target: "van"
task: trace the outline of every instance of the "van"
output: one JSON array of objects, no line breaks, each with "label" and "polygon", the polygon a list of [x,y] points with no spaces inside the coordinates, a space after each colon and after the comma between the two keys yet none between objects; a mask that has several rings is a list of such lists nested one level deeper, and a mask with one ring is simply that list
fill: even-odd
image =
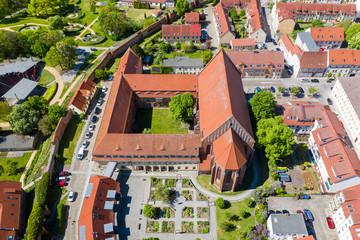
[{"label": "van", "polygon": [[84,153],[84,148],[82,147],[81,149],[80,147],[77,157],[80,161],[83,157]]}]

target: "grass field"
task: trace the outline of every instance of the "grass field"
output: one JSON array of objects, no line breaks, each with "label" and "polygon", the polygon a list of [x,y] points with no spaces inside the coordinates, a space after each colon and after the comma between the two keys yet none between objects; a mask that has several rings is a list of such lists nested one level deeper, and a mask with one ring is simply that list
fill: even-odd
[{"label": "grass field", "polygon": [[42,72],[39,83],[39,85],[44,86],[45,86],[55,80],[55,77],[48,71],[44,69]]},{"label": "grass field", "polygon": [[101,7],[97,6],[96,9],[96,13],[92,13],[90,10],[90,5],[91,1],[89,0],[81,0],[78,6],[80,6],[79,7],[83,13],[85,13],[84,17],[82,18],[81,19],[82,23],[89,25],[92,21],[98,17],[98,13],[100,12]]},{"label": "grass field", "polygon": [[63,135],[60,143],[59,148],[58,154],[63,157],[64,164],[71,164],[72,159],[77,142],[80,137],[81,132],[85,124],[80,118],[75,116],[70,121]]},{"label": "grass field", "polygon": [[[251,215],[254,209],[252,208],[247,207],[244,203],[245,202],[233,202],[229,208],[223,209],[216,207],[216,217],[217,223],[218,239],[221,240],[238,239],[239,235],[245,231],[249,225],[253,226],[255,222],[255,218]],[[235,230],[228,232],[226,232],[219,228],[220,223],[228,219],[226,215],[228,213],[234,214],[238,215],[240,210],[244,210],[248,213],[248,217],[244,219],[242,219],[235,221],[229,221],[236,226]]]},{"label": "grass field", "polygon": [[33,23],[43,24],[47,25],[48,23],[46,19],[39,18],[31,16],[27,16],[29,17],[15,17],[10,20],[4,22],[0,24],[0,28],[14,26],[22,24],[26,24]]},{"label": "grass field", "polygon": [[153,134],[187,134],[189,129],[181,127],[181,123],[173,118],[172,114],[169,109],[137,109],[135,120],[136,124],[138,127],[138,132],[140,133],[146,128],[151,130]]},{"label": "grass field", "polygon": [[189,56],[189,58],[202,58],[203,54],[204,51],[198,50],[198,51],[187,53],[181,52],[177,52],[163,53],[163,58],[175,58],[177,56]]},{"label": "grass field", "polygon": [[[23,157],[19,158],[1,158],[0,160],[0,164],[4,171],[0,176],[0,181],[8,180],[13,181],[19,181],[21,177],[22,173],[25,168],[26,165],[29,160],[32,153],[33,152],[26,152],[28,153],[24,153]],[[19,170],[17,174],[15,175],[9,175],[6,170],[8,169],[8,167],[11,163],[12,162],[17,162]]]}]

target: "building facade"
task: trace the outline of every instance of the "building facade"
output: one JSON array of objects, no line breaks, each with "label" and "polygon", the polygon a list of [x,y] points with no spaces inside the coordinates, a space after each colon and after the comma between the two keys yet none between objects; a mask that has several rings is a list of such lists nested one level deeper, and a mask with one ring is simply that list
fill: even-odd
[{"label": "building facade", "polygon": [[185,57],[176,57],[172,59],[164,59],[162,63],[162,67],[163,66],[173,67],[172,68],[174,74],[198,74],[203,70],[204,66],[203,59],[201,58],[190,58],[187,56]]},{"label": "building facade", "polygon": [[246,9],[246,23],[245,25],[248,32],[250,38],[254,39],[256,43],[264,43],[267,37],[264,16],[263,16],[261,7],[260,0],[251,0]]},{"label": "building facade", "polygon": [[167,42],[178,42],[189,41],[198,42],[200,41],[201,31],[201,25],[199,24],[183,24],[179,25],[162,25],[162,36],[164,41]]},{"label": "building facade", "polygon": [[249,39],[233,39],[230,41],[230,45],[232,50],[238,50],[236,51],[243,50],[254,50],[256,46],[255,40],[251,38],[247,38]]},{"label": "building facade", "polygon": [[344,41],[345,40],[344,33],[344,28],[342,27],[312,27],[306,30],[306,31],[310,33],[317,46],[320,48],[327,49],[339,49]]},{"label": "building facade", "polygon": [[185,13],[185,24],[199,24],[200,22],[200,14],[197,12],[192,12],[190,13]]},{"label": "building facade", "polygon": [[327,70],[325,74],[327,76],[330,72],[332,76],[337,77],[349,77],[360,76],[360,50],[346,49],[341,49],[335,50],[329,49],[328,52],[328,66]]},{"label": "building facade", "polygon": [[229,15],[228,14],[228,10],[223,6],[221,2],[219,2],[214,8],[213,6],[214,16],[214,20],[216,24],[216,28],[217,34],[220,44],[230,44],[230,40],[235,39],[235,29],[231,21],[232,21]]}]

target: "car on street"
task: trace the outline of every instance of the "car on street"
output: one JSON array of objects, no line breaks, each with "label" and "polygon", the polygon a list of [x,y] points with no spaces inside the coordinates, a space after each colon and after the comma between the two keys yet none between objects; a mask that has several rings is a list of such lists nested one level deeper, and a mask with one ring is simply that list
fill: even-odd
[{"label": "car on street", "polygon": [[94,115],[91,120],[92,123],[95,123],[97,119],[96,115],[95,117]]},{"label": "car on street", "polygon": [[97,106],[101,106],[102,101],[101,100],[100,98],[97,102]]},{"label": "car on street", "polygon": [[305,219],[308,220],[313,221],[314,219],[312,213],[311,214],[310,210],[306,209],[304,209],[304,212],[303,210],[305,217]]},{"label": "car on street", "polygon": [[329,105],[332,105],[333,103],[331,99],[332,98],[327,98],[327,101]]},{"label": "car on street", "polygon": [[314,83],[319,83],[319,80],[317,79],[311,79],[311,82]]},{"label": "car on street", "polygon": [[67,171],[63,171],[59,173],[59,176],[68,176],[69,174],[69,172]]},{"label": "car on street", "polygon": [[284,94],[288,94],[289,92],[289,88],[285,87],[284,92]]},{"label": "car on street", "polygon": [[74,191],[70,191],[69,195],[68,196],[68,200],[69,202],[73,202],[74,201],[75,193]]},{"label": "car on street", "polygon": [[278,210],[274,212],[277,214],[282,214],[282,212]]},{"label": "car on street", "polygon": [[206,35],[207,31],[203,29],[201,30],[201,34],[204,34],[205,33]]},{"label": "car on street", "polygon": [[309,79],[301,79],[301,82],[307,82],[305,83],[309,82]]},{"label": "car on street", "polygon": [[105,85],[102,89],[102,92],[106,92],[106,88]]},{"label": "car on street", "polygon": [[335,229],[335,225],[333,219],[331,217],[328,217],[326,218],[328,226],[330,229]]},{"label": "car on street", "polygon": [[275,211],[271,210],[269,210],[269,216],[271,214],[275,214]]},{"label": "car on street", "polygon": [[300,93],[304,93],[304,91],[302,87],[300,87]]},{"label": "car on street", "polygon": [[56,186],[61,187],[66,186],[66,181],[58,181],[60,182],[56,182]]},{"label": "car on street", "polygon": [[275,93],[276,92],[275,88],[271,86],[270,89],[269,87],[270,92]]},{"label": "car on street", "polygon": [[89,141],[85,140],[84,140],[82,144],[82,147],[85,149],[88,145]]},{"label": "car on street", "polygon": [[92,131],[95,129],[95,125],[94,124],[90,124],[89,126],[89,130]]},{"label": "car on street", "polygon": [[329,79],[325,82],[327,83],[331,83],[333,82]]},{"label": "car on street", "polygon": [[301,199],[310,199],[310,195],[306,194],[299,194],[296,196],[298,200]]},{"label": "car on street", "polygon": [[85,135],[85,138],[89,139],[90,137],[90,131],[87,131]]},{"label": "car on street", "polygon": [[95,114],[99,114],[100,110],[100,108],[98,107],[96,107],[94,112]]},{"label": "car on street", "polygon": [[84,149],[85,148],[81,147],[78,152],[77,159],[82,160],[84,156]]},{"label": "car on street", "polygon": [[55,179],[56,182],[61,181],[66,181],[66,179],[67,181],[66,176],[61,176]]},{"label": "car on street", "polygon": [[104,96],[104,92],[101,92],[100,94],[100,98],[103,98]]},{"label": "car on street", "polygon": [[261,88],[260,87],[256,87],[255,91],[257,92],[261,91]]},{"label": "car on street", "polygon": [[202,25],[201,28],[202,29],[206,29],[206,25]]},{"label": "car on street", "polygon": [[112,76],[114,75],[110,74],[108,78],[108,81],[111,81],[112,80]]},{"label": "car on street", "polygon": [[305,221],[305,217],[304,214],[301,210],[297,210],[296,212],[297,214],[301,214],[303,217]]},{"label": "car on street", "polygon": [[277,51],[281,51],[281,49],[280,48],[276,48]]},{"label": "car on street", "polygon": [[287,210],[283,210],[282,213],[286,215],[290,215],[289,211]]}]

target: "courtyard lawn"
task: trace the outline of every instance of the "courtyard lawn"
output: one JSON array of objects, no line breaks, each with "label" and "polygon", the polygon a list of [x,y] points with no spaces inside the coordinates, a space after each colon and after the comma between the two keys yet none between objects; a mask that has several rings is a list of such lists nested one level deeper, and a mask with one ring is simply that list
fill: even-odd
[{"label": "courtyard lawn", "polygon": [[163,53],[163,58],[175,58],[177,56],[188,56],[190,58],[202,58],[203,56],[203,52],[205,51],[198,50],[196,51],[187,53],[174,51],[174,52],[167,53]]},{"label": "courtyard lawn", "polygon": [[169,109],[137,109],[135,120],[135,125],[136,123],[138,133],[142,133],[145,128],[150,129],[153,134],[187,134],[189,129],[182,127],[181,123],[173,118],[172,114]]},{"label": "courtyard lawn", "polygon": [[71,164],[74,152],[77,142],[80,137],[80,135],[85,124],[86,123],[79,118],[80,117],[74,116],[70,121],[64,133],[60,142],[58,153],[62,158],[64,162],[64,164]]},{"label": "courtyard lawn", "polygon": [[[19,181],[27,163],[29,161],[30,157],[32,154],[32,152],[28,152],[24,153],[23,157],[17,158],[0,158],[0,163],[1,167],[4,171],[0,174],[0,181],[8,180],[13,181]],[[17,162],[18,171],[16,175],[9,175],[9,173],[7,171],[8,168],[11,163],[12,162]]]},{"label": "courtyard lawn", "polygon": [[82,12],[85,14],[83,18],[81,18],[81,22],[88,25],[100,15],[96,14],[99,13],[101,8],[100,6],[96,6],[96,13],[91,12],[90,9],[90,5],[91,1],[82,0],[78,5]]},{"label": "courtyard lawn", "polygon": [[126,14],[129,18],[135,21],[139,20],[140,21],[144,20],[144,15],[145,13],[147,18],[148,17],[152,16],[152,13],[158,9],[153,8],[151,9],[140,9],[130,8]]},{"label": "courtyard lawn", "polygon": [[[244,202],[232,202],[230,207],[225,209],[221,209],[217,207],[216,208],[216,216],[217,224],[218,238],[219,240],[238,239],[239,235],[245,231],[246,231],[249,225],[253,226],[255,223],[255,219],[252,215],[253,210],[255,209],[247,207]],[[224,231],[219,227],[221,223],[225,221],[225,219],[228,219],[226,215],[227,213],[239,215],[239,210],[243,210],[247,212],[247,218],[241,219],[241,218],[236,221],[228,221],[231,223],[235,225],[236,226],[235,230],[227,232]]]},{"label": "courtyard lawn", "polygon": [[25,24],[32,25],[28,23],[35,23],[47,25],[48,23],[46,19],[39,18],[31,16],[27,16],[29,17],[14,17],[8,20],[4,21],[0,24],[0,28],[7,27],[15,26],[23,24]]},{"label": "courtyard lawn", "polygon": [[55,80],[55,77],[48,71],[44,69],[42,72],[39,83],[39,85],[44,86],[45,86]]}]

